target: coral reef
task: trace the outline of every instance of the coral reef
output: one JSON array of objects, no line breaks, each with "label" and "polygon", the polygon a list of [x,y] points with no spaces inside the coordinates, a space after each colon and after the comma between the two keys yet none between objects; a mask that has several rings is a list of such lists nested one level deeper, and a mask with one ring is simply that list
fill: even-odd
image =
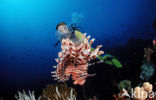
[{"label": "coral reef", "polygon": [[34,91],[30,92],[32,91],[29,91],[29,95],[28,96],[24,90],[23,89],[23,93],[18,91],[18,95],[15,95],[15,98],[18,100],[40,100],[40,96],[38,99],[35,98]]},{"label": "coral reef", "polygon": [[134,98],[141,100],[146,100],[144,99],[148,98],[149,93],[152,92],[153,87],[152,84],[151,84],[148,82],[144,82],[142,87],[138,87],[138,86],[134,89],[134,93],[136,97]]},{"label": "coral reef", "polygon": [[144,53],[144,57],[146,57],[146,59],[148,62],[151,61],[151,56],[153,52],[154,51],[150,48],[145,48],[144,51],[145,55]]},{"label": "coral reef", "polygon": [[[149,80],[153,75],[155,71],[155,65],[154,65],[152,60],[151,62],[151,57],[153,57],[153,53],[154,53],[153,49],[149,48],[144,48],[144,54],[145,60],[143,61],[143,65],[141,67],[140,79],[144,81],[149,81]],[[155,45],[154,42],[153,44]]]},{"label": "coral reef", "polygon": [[127,80],[122,80],[124,81],[119,82],[117,85],[120,92],[118,94],[114,94],[113,96],[115,100],[129,100],[131,99],[124,96],[122,96],[125,90],[126,91],[128,92],[126,93],[130,93],[131,91],[131,81]]},{"label": "coral reef", "polygon": [[121,90],[120,89],[120,93],[116,94],[113,95],[114,99],[117,100],[154,100],[155,98],[154,97],[155,93],[154,95],[152,89],[153,91],[153,85],[148,82],[144,82],[142,86],[140,88],[139,86],[135,87],[134,91],[132,87],[130,92],[124,88]]},{"label": "coral reef", "polygon": [[140,79],[146,81],[148,81],[153,75],[155,71],[155,67],[153,63],[146,61],[144,61],[143,65],[141,67]]},{"label": "coral reef", "polygon": [[135,99],[144,100],[147,98],[145,90],[141,87],[137,87],[134,89],[135,97],[134,95]]},{"label": "coral reef", "polygon": [[41,100],[76,100],[76,97],[77,93],[75,89],[71,87],[67,87],[67,84],[63,83],[65,84],[59,84],[47,85],[47,86],[43,91],[42,95]]},{"label": "coral reef", "polygon": [[118,82],[118,88],[120,92],[123,88],[126,89],[129,93],[131,89],[131,81],[127,80],[125,80],[121,81],[119,84]]},{"label": "coral reef", "polygon": [[88,74],[87,72],[88,68],[88,62],[94,59],[99,55],[103,54],[103,51],[99,51],[99,50],[102,46],[101,45],[97,46],[95,50],[91,51],[91,45],[94,41],[96,39],[93,39],[90,41],[89,42],[90,36],[86,37],[86,34],[83,34],[83,38],[81,43],[79,45],[75,45],[70,39],[63,39],[62,42],[62,46],[61,44],[62,51],[58,53],[58,59],[56,59],[57,64],[58,65],[53,67],[57,70],[51,73],[56,75],[51,75],[56,78],[56,80],[63,82],[69,79],[70,75],[74,81],[74,85],[75,84],[83,85],[85,83],[86,79],[88,76],[92,76],[92,74]]}]

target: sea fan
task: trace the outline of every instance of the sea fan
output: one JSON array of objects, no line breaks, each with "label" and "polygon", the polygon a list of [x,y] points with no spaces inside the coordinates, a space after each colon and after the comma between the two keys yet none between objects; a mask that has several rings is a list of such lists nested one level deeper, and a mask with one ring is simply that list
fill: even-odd
[{"label": "sea fan", "polygon": [[29,89],[29,94],[28,96],[24,90],[23,89],[23,93],[19,91],[18,90],[18,95],[15,95],[15,98],[18,100],[40,100],[40,96],[38,99],[35,98],[34,91],[31,92]]},{"label": "sea fan", "polygon": [[71,87],[68,87],[67,84],[63,83],[65,84],[59,84],[47,85],[47,86],[43,91],[42,95],[41,100],[76,100],[76,97],[77,93],[75,89]]}]

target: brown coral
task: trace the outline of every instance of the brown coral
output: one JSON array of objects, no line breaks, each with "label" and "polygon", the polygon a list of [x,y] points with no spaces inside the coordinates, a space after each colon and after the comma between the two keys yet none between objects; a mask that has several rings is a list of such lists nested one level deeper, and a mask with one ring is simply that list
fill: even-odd
[{"label": "brown coral", "polygon": [[47,86],[44,90],[43,89],[42,96],[41,100],[76,100],[76,97],[77,93],[75,89],[71,87],[68,87],[66,83],[62,84],[58,84],[48,85]]},{"label": "brown coral", "polygon": [[145,53],[144,56],[145,56],[147,61],[150,61],[151,59],[151,54],[152,56],[153,50],[151,48],[147,48],[147,50],[145,47],[144,52]]}]

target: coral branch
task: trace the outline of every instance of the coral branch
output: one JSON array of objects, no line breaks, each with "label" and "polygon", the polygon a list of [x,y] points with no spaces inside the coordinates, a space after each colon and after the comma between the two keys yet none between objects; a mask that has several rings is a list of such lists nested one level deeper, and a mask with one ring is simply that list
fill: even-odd
[{"label": "coral branch", "polygon": [[42,95],[41,100],[76,100],[76,96],[77,94],[75,89],[67,86],[67,84],[63,83],[65,84],[61,84],[47,85],[47,86],[43,91]]}]

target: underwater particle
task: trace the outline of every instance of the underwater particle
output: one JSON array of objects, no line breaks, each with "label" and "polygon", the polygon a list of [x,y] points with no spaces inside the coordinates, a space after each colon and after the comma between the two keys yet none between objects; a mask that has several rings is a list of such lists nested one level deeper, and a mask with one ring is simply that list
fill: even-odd
[{"label": "underwater particle", "polygon": [[68,87],[66,83],[62,84],[55,84],[51,85],[53,84],[47,85],[47,86],[43,91],[42,93],[41,100],[76,100],[77,93],[75,89],[71,87]]},{"label": "underwater particle", "polygon": [[58,65],[53,67],[57,69],[53,72],[50,73],[55,74],[51,76],[55,77],[55,79],[61,82],[65,82],[65,81],[69,80],[70,76],[71,76],[74,81],[73,85],[74,84],[84,85],[85,82],[87,77],[95,75],[96,74],[89,74],[87,73],[89,64],[87,63],[90,61],[94,59],[99,55],[103,54],[103,51],[99,51],[99,50],[102,46],[101,45],[97,46],[97,48],[95,50],[91,51],[91,45],[95,39],[93,39],[90,41],[89,42],[90,36],[86,37],[86,34],[83,34],[83,43],[82,41],[79,45],[75,45],[70,39],[63,39],[61,45],[62,51],[58,53],[58,58],[56,60],[57,64]]},{"label": "underwater particle", "polygon": [[15,94],[15,96],[16,100],[40,100],[40,96],[38,99],[35,98],[34,91],[31,92],[29,89],[29,94],[25,94],[27,93],[23,90],[23,93],[19,91],[18,90],[18,94]]}]

